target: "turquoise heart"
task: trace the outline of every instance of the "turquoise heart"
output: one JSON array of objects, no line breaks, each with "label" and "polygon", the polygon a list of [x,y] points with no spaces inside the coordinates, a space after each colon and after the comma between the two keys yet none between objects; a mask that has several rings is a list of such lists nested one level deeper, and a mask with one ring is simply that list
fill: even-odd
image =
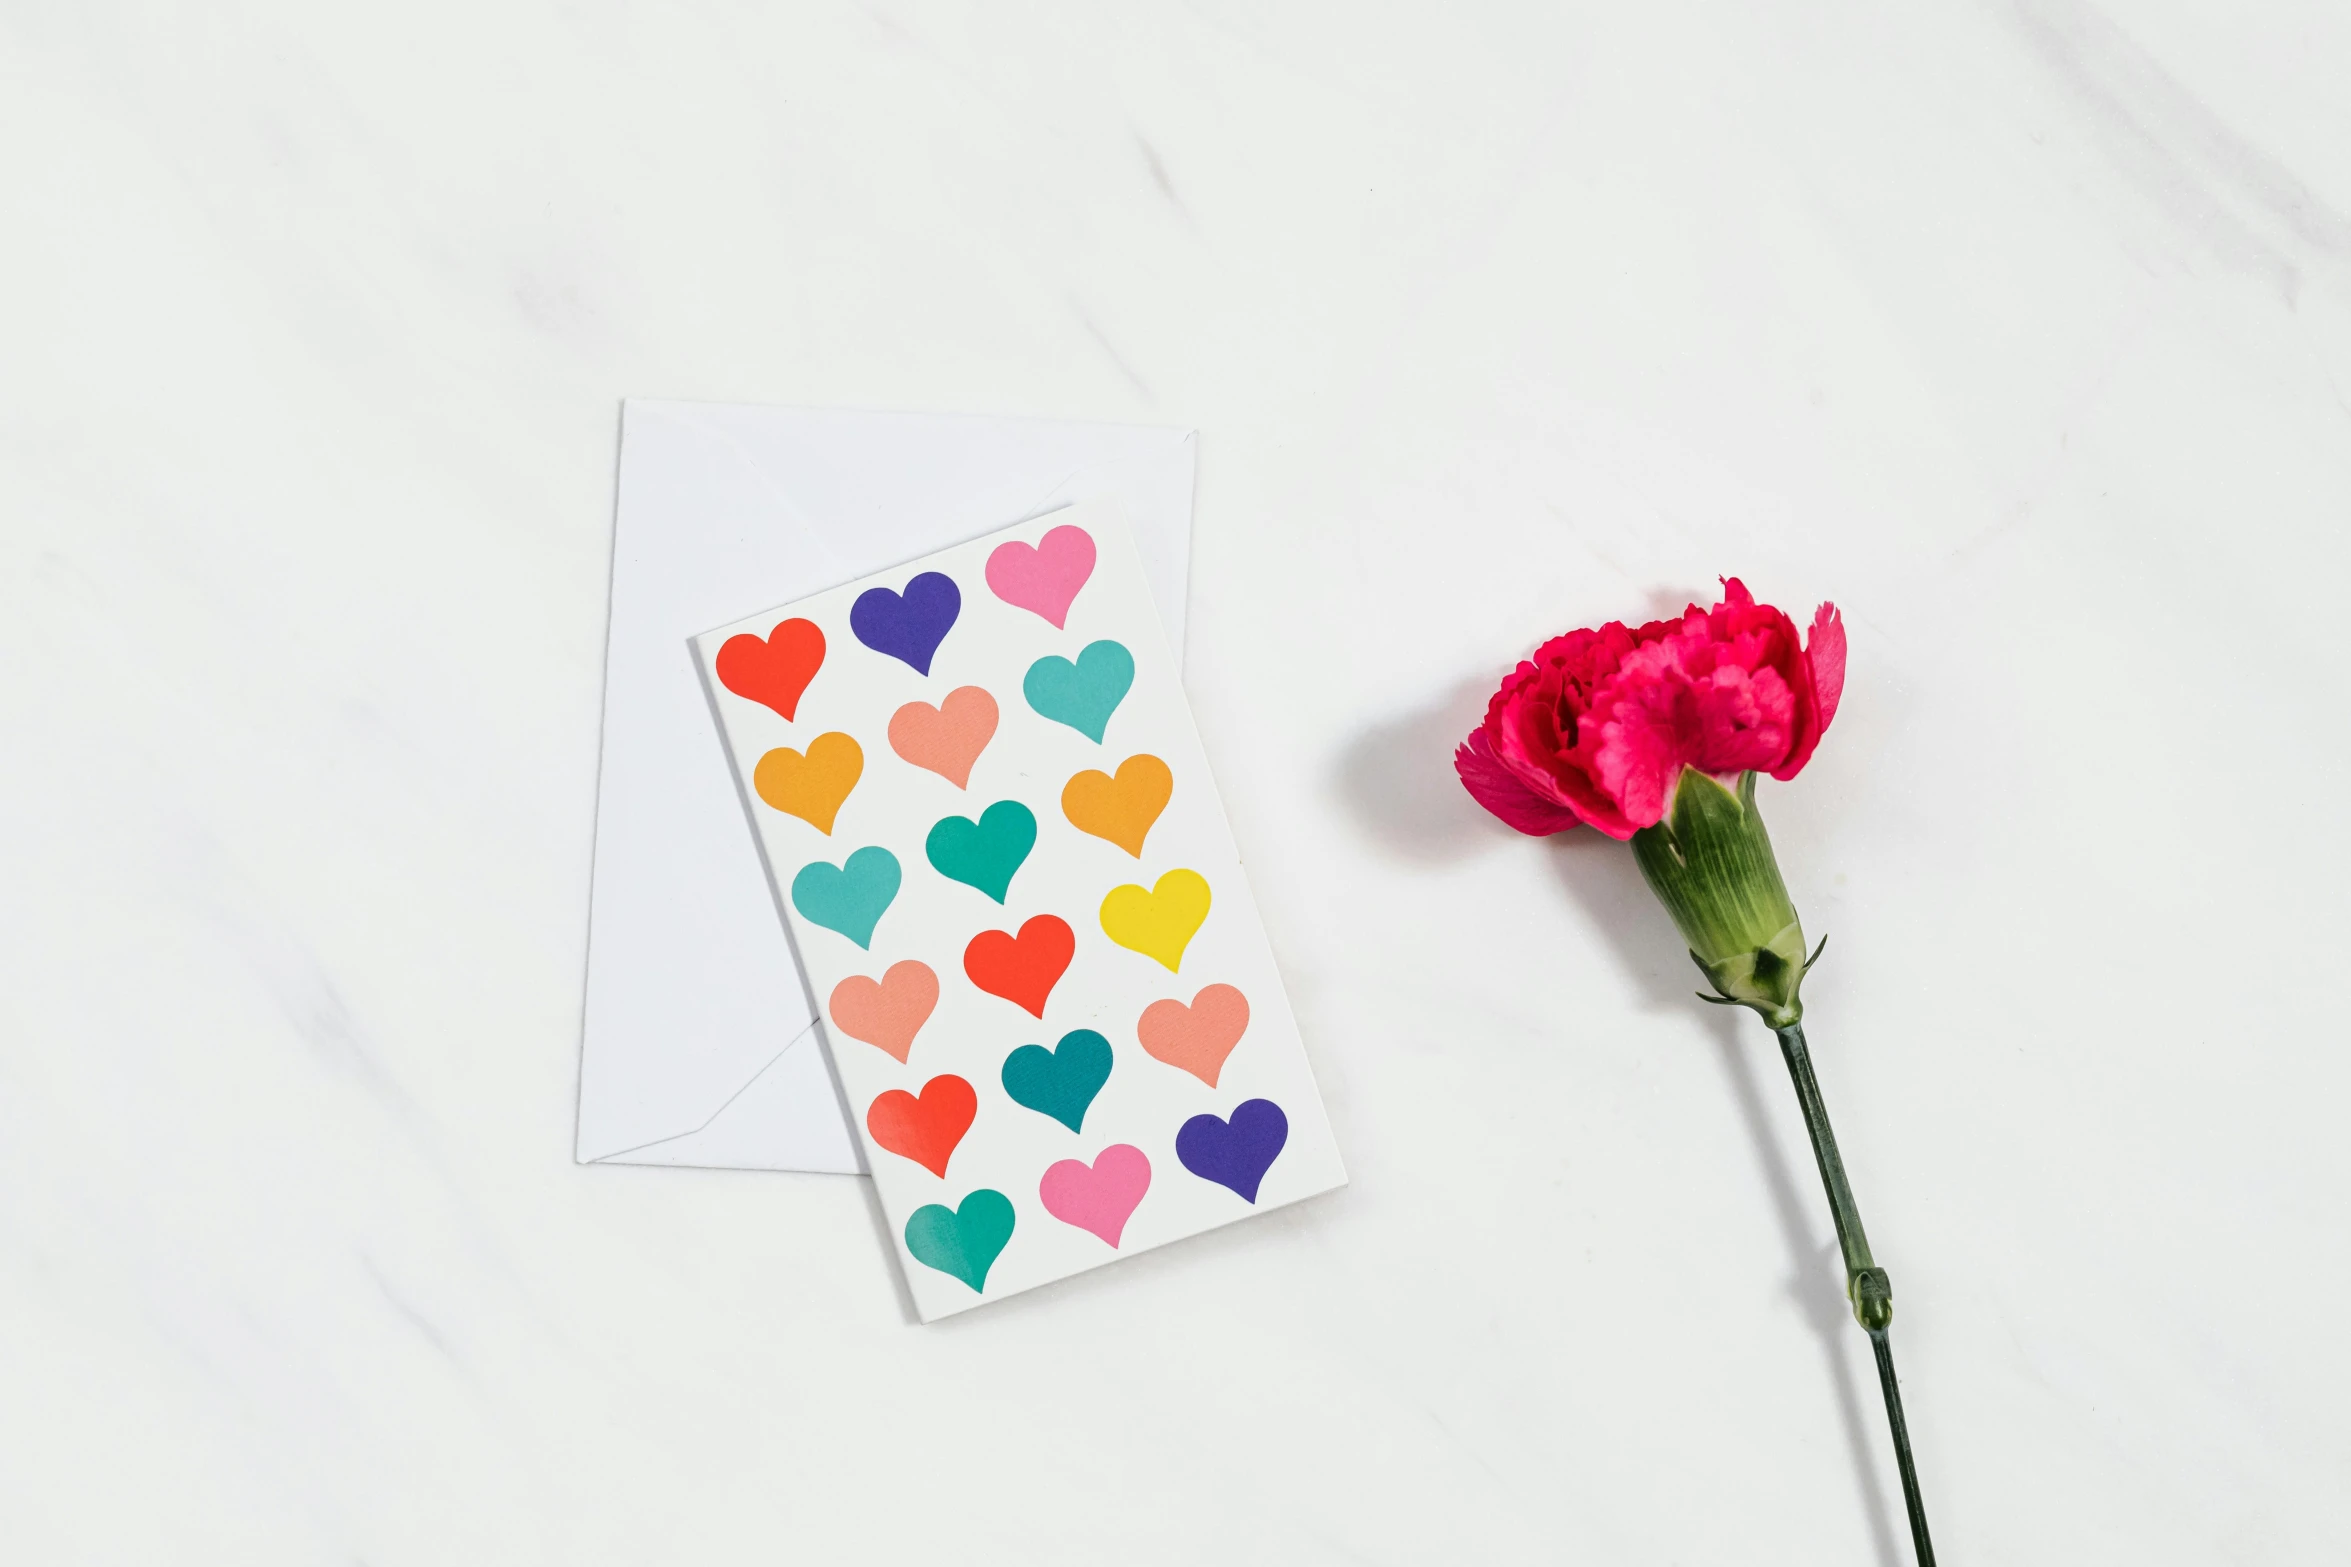
[{"label": "turquoise heart", "polygon": [[1035,817],[1024,804],[1006,799],[989,806],[976,821],[952,815],[937,822],[926,837],[926,854],[933,867],[950,879],[974,888],[1002,904],[1012,878],[1034,847],[1038,830]]},{"label": "turquoise heart", "polygon": [[1084,647],[1075,662],[1055,656],[1043,657],[1031,665],[1023,681],[1023,692],[1031,708],[1048,719],[1071,727],[1100,744],[1108,722],[1130,689],[1135,672],[1131,653],[1117,641],[1101,640]]},{"label": "turquoise heart", "polygon": [[877,922],[895,898],[901,882],[900,862],[886,848],[866,847],[853,852],[841,867],[822,861],[805,865],[791,883],[791,903],[806,920],[844,935],[862,948],[868,947]]},{"label": "turquoise heart", "polygon": [[908,1252],[926,1266],[959,1279],[976,1292],[982,1291],[988,1272],[1009,1241],[1015,1227],[1015,1211],[1009,1199],[994,1189],[983,1188],[972,1191],[954,1211],[938,1203],[921,1206],[908,1218],[903,1233]]},{"label": "turquoise heart", "polygon": [[1114,1058],[1109,1040],[1095,1030],[1079,1029],[1064,1035],[1055,1050],[1032,1044],[1019,1047],[1006,1058],[1000,1073],[1005,1091],[1016,1103],[1054,1118],[1074,1132],[1081,1131],[1084,1116],[1110,1074]]}]

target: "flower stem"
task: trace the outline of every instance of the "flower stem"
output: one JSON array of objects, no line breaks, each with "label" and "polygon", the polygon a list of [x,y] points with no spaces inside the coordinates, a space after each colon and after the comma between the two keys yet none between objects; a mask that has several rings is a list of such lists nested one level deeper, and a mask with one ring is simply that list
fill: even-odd
[{"label": "flower stem", "polygon": [[1775,1029],[1801,1108],[1832,1211],[1848,1278],[1848,1294],[1857,1320],[1870,1337],[1890,1426],[1918,1567],[1933,1567],[1934,1559],[1890,1346],[1891,1290],[1887,1273],[1875,1265],[1814,1073],[1800,1021]]}]

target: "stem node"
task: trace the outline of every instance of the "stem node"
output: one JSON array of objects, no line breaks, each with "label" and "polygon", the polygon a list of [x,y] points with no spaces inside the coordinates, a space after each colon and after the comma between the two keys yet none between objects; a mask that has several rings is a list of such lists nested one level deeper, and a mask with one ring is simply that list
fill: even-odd
[{"label": "stem node", "polygon": [[1933,1567],[1934,1559],[1891,1352],[1892,1291],[1888,1274],[1875,1264],[1812,1067],[1801,1022],[1793,1022],[1776,1028],[1829,1201],[1848,1276],[1848,1294],[1857,1320],[1871,1340],[1888,1416],[1918,1567]]},{"label": "stem node", "polygon": [[1885,1331],[1890,1325],[1893,1314],[1890,1280],[1884,1269],[1872,1266],[1854,1274],[1849,1283],[1849,1294],[1857,1320],[1864,1329],[1874,1334]]}]

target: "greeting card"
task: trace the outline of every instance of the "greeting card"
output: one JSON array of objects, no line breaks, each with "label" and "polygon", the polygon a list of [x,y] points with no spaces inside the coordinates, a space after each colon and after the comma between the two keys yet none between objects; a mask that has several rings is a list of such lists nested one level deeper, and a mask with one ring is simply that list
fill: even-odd
[{"label": "greeting card", "polygon": [[934,1319],[1340,1186],[1346,1176],[1133,545],[1112,510],[1078,506],[704,634],[696,651],[921,1317]]}]

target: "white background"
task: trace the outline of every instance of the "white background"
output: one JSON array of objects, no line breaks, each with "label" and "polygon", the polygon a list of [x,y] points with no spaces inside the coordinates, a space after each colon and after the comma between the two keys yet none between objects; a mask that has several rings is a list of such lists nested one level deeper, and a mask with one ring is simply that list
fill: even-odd
[{"label": "white background", "polygon": [[[1826,1216],[1768,1036],[1688,998],[1696,977],[1616,846],[1521,840],[1468,807],[1447,758],[1507,663],[1548,631],[1671,608],[1730,570],[1800,615],[1832,596],[1853,634],[1846,704],[1811,769],[1763,798],[1808,929],[1833,937],[1807,995],[1820,1071],[1897,1304],[1897,1343],[1944,1560],[2336,1563],[2351,1549],[2347,1227],[2342,619],[2351,483],[2351,16],[2339,3],[1430,5],[401,4],[160,7],[17,0],[0,28],[0,1507],[11,1560],[46,1563],[1890,1563],[1906,1559],[1862,1338],[1844,1318]],[[869,1191],[853,1178],[575,1166],[570,1157],[617,403],[625,394],[1149,420],[1202,430],[1187,681],[1354,1180],[1343,1193],[928,1329],[903,1322]]]}]

